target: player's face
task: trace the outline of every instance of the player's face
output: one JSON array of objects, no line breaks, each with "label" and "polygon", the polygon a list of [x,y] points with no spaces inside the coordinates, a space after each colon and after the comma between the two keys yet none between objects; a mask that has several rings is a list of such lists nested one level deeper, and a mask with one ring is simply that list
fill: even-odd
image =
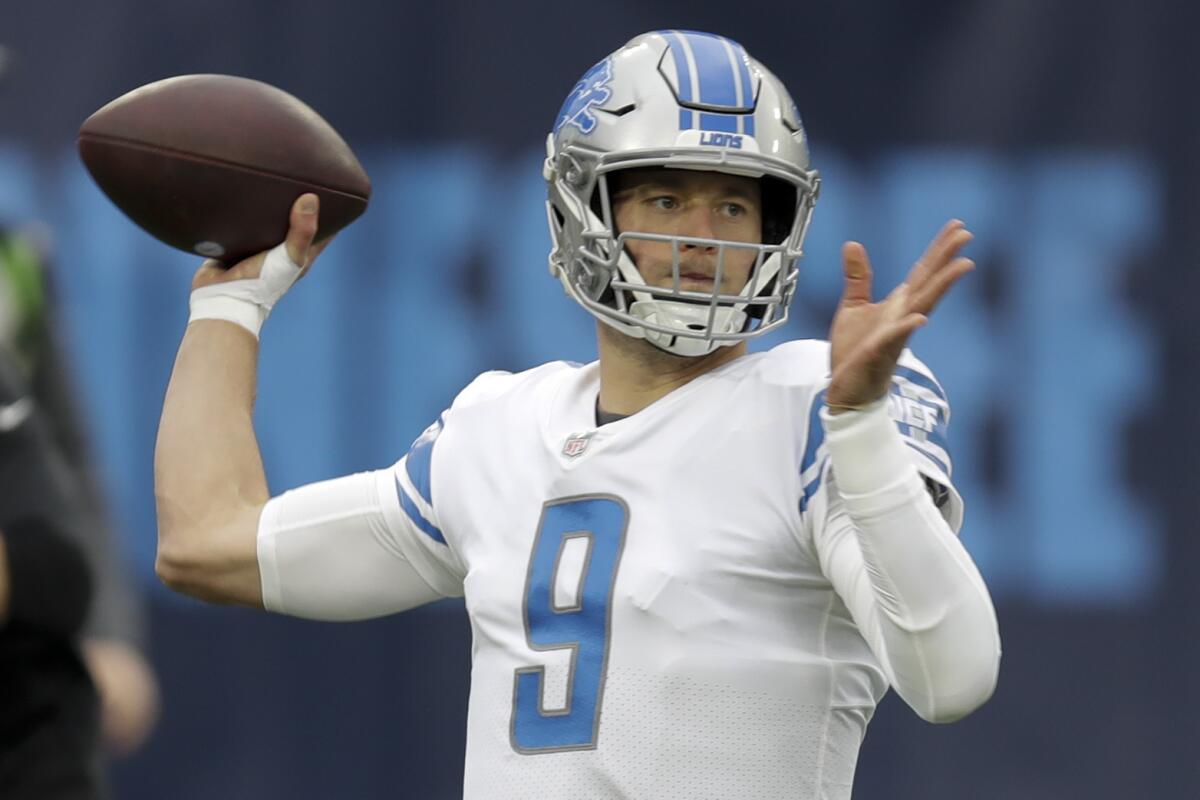
[{"label": "player's face", "polygon": [[[759,182],[752,178],[712,172],[657,168],[627,171],[616,176],[613,211],[618,232],[663,234],[757,244],[762,242],[762,202]],[[673,284],[673,247],[671,243],[634,239],[626,240],[626,249],[648,285],[670,288]],[[718,258],[718,247],[696,244],[679,244],[680,290],[713,292]],[[736,294],[745,287],[757,256],[756,250],[726,247],[720,293]]]}]

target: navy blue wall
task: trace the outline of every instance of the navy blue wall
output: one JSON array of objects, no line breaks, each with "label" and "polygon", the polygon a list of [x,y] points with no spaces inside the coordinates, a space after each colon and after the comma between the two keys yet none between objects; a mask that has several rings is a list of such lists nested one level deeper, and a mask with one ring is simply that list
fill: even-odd
[{"label": "navy blue wall", "polygon": [[1185,571],[1200,549],[1193,540],[1195,336],[1190,333],[1197,261],[1198,122],[1187,37],[1200,15],[1170,3],[933,2],[897,4],[660,3],[596,6],[357,3],[337,11],[316,2],[21,4],[0,0],[0,41],[17,49],[16,72],[0,92],[0,218],[44,221],[54,233],[74,354],[125,543],[152,603],[155,659],[165,682],[164,724],[146,751],[116,768],[117,787],[127,797],[455,797],[460,778],[470,637],[460,605],[450,603],[367,624],[334,627],[198,606],[154,586],[151,457],[159,404],[183,323],[192,259],[159,245],[122,218],[91,184],[70,149],[76,126],[91,110],[134,86],[174,73],[212,71],[250,75],[292,90],[324,114],[359,151],[376,187],[369,213],[342,236],[266,327],[258,426],[273,489],[392,462],[470,377],[485,368],[521,368],[552,358],[591,359],[591,323],[547,275],[540,148],[554,112],[580,72],[638,31],[668,26],[718,30],[739,39],[793,88],[825,183],[810,238],[794,323],[780,338],[822,336],[838,292],[837,247],[846,237],[865,241],[884,283],[894,283],[946,216],[964,217],[976,232],[977,271],[913,344],[950,392],[955,478],[969,506],[965,536],[998,600],[1006,653],[997,697],[977,715],[948,729],[923,725],[898,703],[886,702],[868,736],[857,783],[862,798],[1193,796],[1198,790],[1191,676],[1200,664],[1189,617],[1199,598]]}]

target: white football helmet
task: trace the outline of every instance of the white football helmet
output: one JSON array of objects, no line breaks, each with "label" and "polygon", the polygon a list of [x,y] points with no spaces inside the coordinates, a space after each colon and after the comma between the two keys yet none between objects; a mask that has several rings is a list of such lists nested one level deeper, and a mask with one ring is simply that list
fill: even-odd
[{"label": "white football helmet", "polygon": [[[568,294],[599,319],[621,331],[679,356],[700,356],[784,325],[797,280],[797,262],[819,188],[819,175],[810,168],[807,144],[796,107],[781,82],[738,44],[718,35],[685,31],[660,31],[640,35],[593,67],[578,82],[564,104],[548,139],[543,173],[548,185],[547,209],[553,246],[549,259],[551,274],[560,279]],[[758,244],[615,230],[608,174],[643,166],[718,171],[760,179],[763,199],[763,238]],[[673,286],[648,286],[624,246],[631,239],[669,242],[674,250]],[[716,278],[711,293],[680,289],[680,245],[712,246],[717,252]],[[747,284],[736,294],[720,293],[725,254],[732,249],[757,251]]]}]

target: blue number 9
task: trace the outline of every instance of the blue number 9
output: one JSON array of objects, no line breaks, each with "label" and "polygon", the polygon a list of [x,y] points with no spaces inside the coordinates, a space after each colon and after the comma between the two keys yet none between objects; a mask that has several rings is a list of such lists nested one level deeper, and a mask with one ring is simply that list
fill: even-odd
[{"label": "blue number 9", "polygon": [[[551,501],[545,505],[532,551],[525,588],[523,614],[528,646],[535,650],[571,649],[565,709],[546,711],[544,701],[545,665],[515,669],[513,709],[510,736],[513,749],[524,754],[595,748],[607,665],[613,587],[623,548],[628,518],[627,506],[617,497],[592,495]],[[554,593],[558,569],[568,543],[575,538],[586,538],[587,547],[575,603],[564,608],[555,604]]]}]

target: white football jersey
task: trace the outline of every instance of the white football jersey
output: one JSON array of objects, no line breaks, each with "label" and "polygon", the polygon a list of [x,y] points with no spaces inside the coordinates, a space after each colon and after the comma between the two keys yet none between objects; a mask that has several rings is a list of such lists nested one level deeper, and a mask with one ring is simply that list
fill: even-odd
[{"label": "white football jersey", "polygon": [[[821,531],[829,479],[819,411],[828,371],[828,343],[803,340],[735,360],[679,388],[633,416],[597,427],[598,365],[549,364],[520,374],[486,373],[474,381],[392,470],[376,474],[395,492],[395,508],[386,514],[387,534],[430,586],[444,596],[464,595],[474,634],[465,788],[469,800],[548,798],[721,798],[849,798],[859,745],[888,680],[823,567],[831,557]],[[923,365],[906,353],[897,371],[890,408],[921,472],[941,486],[940,506],[956,532],[962,504],[950,485],[950,464],[944,437],[949,411],[942,389]]]}]

